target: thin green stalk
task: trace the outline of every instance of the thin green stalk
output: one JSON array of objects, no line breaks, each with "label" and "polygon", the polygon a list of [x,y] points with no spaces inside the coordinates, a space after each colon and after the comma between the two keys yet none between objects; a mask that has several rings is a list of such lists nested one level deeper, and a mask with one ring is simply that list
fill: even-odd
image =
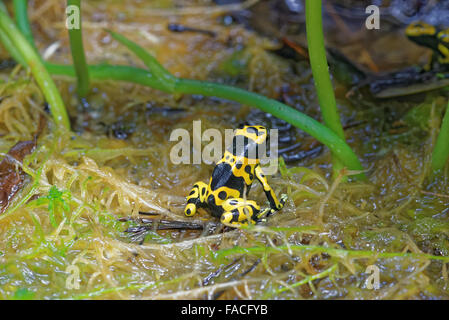
[{"label": "thin green stalk", "polygon": [[[333,131],[314,119],[288,106],[277,101],[239,88],[213,83],[187,79],[178,79],[175,92],[194,94],[201,94],[207,96],[214,96],[231,100],[247,105],[254,106],[265,112],[270,113],[276,117],[285,121],[306,132],[327,146],[338,159],[340,159],[344,165],[352,170],[361,171],[363,170],[358,158],[344,140],[337,136]],[[364,178],[364,174],[359,174],[358,178]]]},{"label": "thin green stalk", "polygon": [[432,154],[432,167],[434,171],[442,170],[446,164],[449,157],[449,101],[447,106],[445,114],[443,118],[439,134]]},{"label": "thin green stalk", "polygon": [[[68,299],[76,300],[89,299],[94,297],[98,297],[110,293],[114,293],[119,292],[125,290],[145,290],[165,285],[175,284],[187,278],[185,274],[173,279],[153,283],[135,284],[130,284],[123,286],[117,287],[103,288],[95,289],[92,291],[73,296]],[[186,275],[189,276],[191,275]]]},{"label": "thin green stalk", "polygon": [[174,76],[167,70],[150,54],[144,49],[132,41],[117,33],[109,30],[107,30],[111,35],[115,39],[124,45],[138,56],[144,63],[151,72],[164,86],[166,92],[173,92],[177,78]]},{"label": "thin green stalk", "polygon": [[[20,64],[24,66],[26,66],[26,64],[24,60],[21,55],[13,45],[9,39],[4,33],[0,32],[0,40],[4,45],[4,46],[13,58]],[[2,1],[0,1],[0,10],[2,10],[7,13],[7,9],[6,7]]]},{"label": "thin green stalk", "polygon": [[[77,78],[77,92],[80,97],[84,97],[88,94],[90,85],[89,84],[89,76],[83,44],[82,37],[82,21],[80,15],[79,20],[79,28],[69,28],[69,36],[72,58],[76,72]],[[68,6],[74,6],[78,7],[78,12],[81,12],[81,0],[68,0],[67,3]],[[17,2],[24,2],[22,1],[16,1]]]},{"label": "thin green stalk", "polygon": [[316,274],[310,275],[299,281],[287,286],[273,291],[269,291],[262,296],[261,299],[263,300],[271,298],[272,296],[276,296],[284,292],[292,289],[296,287],[301,286],[305,284],[325,277],[336,271],[338,267],[338,264],[334,264],[334,265],[327,269],[321,272]]},{"label": "thin green stalk", "polygon": [[[12,43],[6,34],[2,32],[0,32],[0,40],[1,42],[14,60],[21,65],[25,67],[27,66],[26,62],[20,53],[17,49]],[[0,4],[2,4],[1,1]]]},{"label": "thin green stalk", "polygon": [[[238,102],[244,104],[254,106],[260,109],[288,122],[306,132],[330,148],[333,153],[342,160],[345,166],[353,170],[363,170],[358,158],[347,144],[328,128],[312,118],[296,110],[277,101],[239,88],[213,83],[195,80],[177,78],[175,87],[169,91],[161,83],[152,73],[138,68],[123,66],[98,65],[94,66],[89,66],[90,77],[95,80],[117,80],[131,82],[152,87],[167,92],[185,94],[200,94],[206,96],[214,96]],[[74,76],[75,72],[72,66],[64,66],[52,64],[47,64],[48,70],[53,74],[68,76]]]},{"label": "thin green stalk", "polygon": [[[309,49],[310,63],[313,75],[318,98],[323,118],[325,125],[338,135],[341,139],[345,139],[344,131],[340,119],[335,98],[334,91],[329,72],[324,41],[322,18],[322,0],[306,0],[306,27],[308,47]],[[342,164],[337,157],[334,161],[334,177],[342,168]]]},{"label": "thin green stalk", "polygon": [[17,26],[24,36],[33,47],[37,50],[34,41],[29,21],[27,17],[27,1],[18,0],[14,0],[13,2],[15,19],[17,24]]},{"label": "thin green stalk", "polygon": [[251,92],[234,87],[225,85],[179,78],[174,77],[149,54],[141,47],[135,43],[116,33],[111,32],[112,36],[127,47],[143,60],[146,65],[154,75],[156,75],[160,83],[166,83],[165,91],[172,93],[193,94],[200,94],[208,96],[215,96],[239,102],[246,105],[257,106],[258,108],[294,125],[321,141],[321,139],[334,140],[326,143],[336,156],[344,161],[349,168],[358,168],[354,170],[363,170],[357,158],[345,143],[341,144],[341,139],[336,140],[334,134],[318,122],[294,109],[279,102]]},{"label": "thin green stalk", "polygon": [[[357,157],[349,146],[331,130],[312,118],[294,109],[275,100],[235,87],[219,84],[195,80],[178,78],[176,80],[175,87],[169,90],[150,72],[138,68],[123,66],[97,65],[95,66],[89,66],[90,77],[94,80],[115,80],[131,82],[155,88],[165,92],[185,94],[200,94],[206,96],[214,96],[238,102],[244,104],[254,106],[265,112],[271,113],[275,116],[288,122],[306,132],[330,148],[333,153],[351,170],[364,170]],[[74,76],[75,72],[73,66],[64,66],[52,64],[46,64],[49,71],[53,74],[68,76]],[[362,173],[358,178],[363,178]]]},{"label": "thin green stalk", "polygon": [[400,258],[421,259],[425,259],[439,261],[446,263],[449,263],[449,256],[439,256],[423,253],[395,252],[377,252],[361,250],[350,250],[326,247],[315,245],[281,245],[283,246],[269,247],[262,247],[260,246],[247,248],[236,246],[232,248],[219,250],[212,253],[214,259],[221,259],[230,255],[237,254],[262,254],[271,253],[290,252],[295,251],[313,253],[326,253],[332,256],[342,258],[365,259],[381,259]]},{"label": "thin green stalk", "polygon": [[42,62],[40,57],[31,45],[17,28],[15,24],[6,12],[0,9],[0,31],[3,35],[1,37],[2,39],[9,38],[9,45],[16,47],[16,54],[19,54],[23,58],[23,62],[28,65],[35,79],[42,91],[48,103],[56,125],[65,129],[70,130],[70,122],[62,99],[56,86]]},{"label": "thin green stalk", "polygon": [[[333,153],[351,170],[364,170],[357,157],[348,145],[330,129],[313,119],[292,108],[272,99],[234,87],[214,83],[178,78],[172,75],[141,47],[120,35],[112,32],[113,37],[121,42],[142,59],[150,71],[124,66],[114,66],[105,64],[88,66],[89,75],[92,80],[116,80],[136,83],[154,88],[165,92],[185,94],[201,94],[207,96],[213,96],[235,101],[258,108],[290,123],[311,135],[330,148]],[[51,74],[70,76],[72,77],[76,75],[74,67],[45,63]],[[360,174],[359,178],[364,178],[364,174]],[[26,19],[26,13],[22,17]],[[16,0],[25,2],[27,0]]]},{"label": "thin green stalk", "polygon": [[[110,80],[130,82],[154,88],[162,91],[166,91],[166,87],[151,73],[145,70],[139,68],[128,66],[118,65],[100,64],[98,65],[89,65],[88,67],[90,79],[99,81],[106,80]],[[76,77],[76,73],[74,67],[70,65],[61,65],[46,62],[45,64],[50,73],[54,75],[73,77]]]}]

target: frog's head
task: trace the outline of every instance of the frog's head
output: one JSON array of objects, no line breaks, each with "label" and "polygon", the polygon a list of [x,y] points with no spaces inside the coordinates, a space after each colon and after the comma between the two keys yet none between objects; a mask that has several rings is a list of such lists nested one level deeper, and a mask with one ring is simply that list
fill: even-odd
[{"label": "frog's head", "polygon": [[419,45],[427,47],[432,49],[438,52],[438,42],[439,42],[437,37],[438,29],[434,26],[421,21],[416,21],[408,25],[405,32],[406,36],[412,41]]},{"label": "frog's head", "polygon": [[265,127],[258,125],[246,125],[242,127],[244,128],[238,129],[234,132],[236,137],[241,136],[248,138],[250,142],[251,141],[257,144],[261,144],[265,142],[267,139],[267,130]]},{"label": "frog's head", "polygon": [[265,127],[257,125],[247,125],[235,130],[232,144],[229,149],[232,154],[238,156],[242,156],[248,159],[259,159],[260,154],[265,150],[267,138],[267,130]]}]

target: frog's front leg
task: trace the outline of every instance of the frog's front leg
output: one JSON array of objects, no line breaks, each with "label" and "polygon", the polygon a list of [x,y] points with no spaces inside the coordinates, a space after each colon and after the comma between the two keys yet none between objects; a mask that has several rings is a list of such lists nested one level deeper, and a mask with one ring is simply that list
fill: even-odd
[{"label": "frog's front leg", "polygon": [[423,67],[423,70],[427,72],[433,69],[438,66],[439,62],[438,63],[439,58],[439,54],[437,52],[433,52],[431,56],[428,59],[426,63]]},{"label": "frog's front leg", "polygon": [[208,186],[206,183],[200,181],[200,182],[195,183],[191,191],[187,197],[187,204],[185,208],[184,212],[186,216],[193,216],[196,212],[198,207],[201,207],[206,205],[206,201]]},{"label": "frog's front leg", "polygon": [[440,54],[440,58],[439,56],[438,61],[440,64],[447,65],[449,62],[449,47],[445,45],[441,44],[438,45],[438,46]]},{"label": "frog's front leg", "polygon": [[287,197],[285,194],[282,195],[280,201],[278,200],[274,191],[268,183],[267,179],[263,173],[260,165],[258,165],[255,169],[255,174],[257,179],[259,180],[263,187],[265,193],[270,203],[270,209],[264,211],[265,214],[270,215],[276,211],[282,209],[286,201]]},{"label": "frog's front leg", "polygon": [[437,35],[437,37],[439,41],[438,47],[438,51],[440,56],[438,62],[444,66],[448,66],[446,65],[449,64],[449,29],[447,29],[440,31]]},{"label": "frog's front leg", "polygon": [[248,200],[241,198],[228,198],[222,205],[224,212],[221,216],[221,223],[228,226],[233,227],[239,227],[243,225],[254,224],[259,220],[260,206],[256,202],[252,200]]}]

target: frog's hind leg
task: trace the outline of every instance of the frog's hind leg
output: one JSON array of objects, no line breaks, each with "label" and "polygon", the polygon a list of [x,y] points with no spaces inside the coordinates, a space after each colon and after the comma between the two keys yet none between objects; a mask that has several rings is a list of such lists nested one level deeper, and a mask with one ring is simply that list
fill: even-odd
[{"label": "frog's hind leg", "polygon": [[186,216],[193,216],[196,212],[198,207],[205,205],[206,201],[207,191],[208,187],[206,183],[202,182],[196,182],[191,190],[191,191],[187,197],[187,204],[185,208],[184,212]]},{"label": "frog's hind leg", "polygon": [[224,212],[221,216],[221,223],[228,226],[233,227],[239,227],[243,225],[254,224],[258,221],[258,216],[260,212],[260,207],[255,201],[251,200],[246,200],[242,198],[228,198],[222,205]]}]

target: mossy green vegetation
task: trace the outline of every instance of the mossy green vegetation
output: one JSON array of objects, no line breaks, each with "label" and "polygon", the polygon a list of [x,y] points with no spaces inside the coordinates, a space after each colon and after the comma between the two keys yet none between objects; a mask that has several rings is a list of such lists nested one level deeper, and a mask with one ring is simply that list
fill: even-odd
[{"label": "mossy green vegetation", "polygon": [[[0,8],[0,26],[1,34],[0,38],[3,40],[3,44],[9,48],[14,47],[12,51],[17,61],[25,64],[30,68],[32,73],[44,94],[52,112],[55,124],[62,129],[68,130],[70,129],[70,125],[66,109],[58,90],[43,63],[40,57],[31,44],[29,43],[10,18],[4,8]],[[22,24],[23,27],[30,26],[26,24]]]},{"label": "mossy green vegetation", "polygon": [[[155,54],[154,58],[176,77],[177,95],[165,93],[159,78],[144,69],[147,65],[130,54],[131,47],[108,41],[109,33],[84,23],[86,44],[95,43],[99,52],[115,52],[109,57],[91,55],[89,70],[92,90],[81,105],[76,97],[75,69],[60,62],[70,59],[69,51],[59,52],[52,57],[58,64],[47,64],[69,113],[74,116],[71,133],[60,134],[52,128],[52,119],[43,109],[45,98],[35,80],[20,66],[2,72],[0,111],[0,151],[3,157],[17,141],[33,139],[42,116],[49,123],[39,136],[36,150],[17,165],[27,174],[27,182],[0,218],[0,299],[257,299],[445,299],[449,297],[447,266],[449,245],[448,241],[447,210],[449,204],[447,171],[430,181],[431,164],[429,160],[439,131],[440,112],[446,107],[445,93],[435,93],[423,102],[409,104],[363,101],[363,108],[344,99],[339,102],[342,113],[365,125],[346,129],[346,134],[352,137],[351,146],[369,169],[369,181],[346,182],[342,177],[332,180],[330,174],[331,153],[326,149],[313,157],[288,165],[280,158],[279,173],[269,178],[277,194],[287,193],[289,200],[281,212],[270,217],[266,224],[235,230],[225,230],[205,211],[191,220],[182,215],[186,194],[196,180],[207,180],[213,167],[209,165],[174,165],[170,160],[170,132],[177,128],[192,129],[192,120],[201,119],[203,128],[216,128],[223,131],[250,117],[268,126],[270,118],[231,101],[209,98],[216,94],[206,86],[198,91],[211,74],[217,76],[227,62],[239,57],[239,47],[231,49],[216,39],[202,38],[194,34],[178,38],[164,29],[166,18],[153,16],[149,22],[145,11],[136,10],[135,14],[114,25],[126,39]],[[269,88],[274,94],[273,84],[288,82],[293,92],[290,97],[299,97],[304,113],[319,117],[320,109],[308,63],[293,62],[294,68],[276,68],[286,62],[275,54],[266,54],[266,39],[239,26],[223,27],[215,18],[194,20],[202,28],[216,28],[229,37],[237,33],[251,55],[246,56],[248,79],[252,79],[255,88]],[[57,39],[45,40],[41,33],[57,25],[65,5],[55,0],[45,0],[50,14],[35,36],[37,49],[41,50]],[[139,234],[132,229],[147,225],[143,219],[155,219],[195,222],[204,230],[158,230],[155,225]],[[380,289],[367,288],[370,266],[379,267]],[[131,18],[138,28],[154,24],[158,29],[143,29],[161,42],[136,34],[136,29],[126,29]],[[113,125],[119,122],[134,129],[126,138],[114,134]],[[251,198],[266,206],[263,190],[256,184],[251,191]],[[85,21],[90,21],[98,7],[85,6]],[[312,139],[298,129],[295,134],[304,145]],[[126,9],[120,4],[108,8],[113,16]],[[266,64],[272,67],[271,77],[262,76]],[[129,70],[130,83],[120,81]],[[261,102],[273,105],[274,95]],[[243,96],[242,101],[249,105],[250,97]],[[229,88],[226,94],[230,96],[237,91]],[[39,4],[30,2],[31,12]],[[78,274],[78,290],[73,277]],[[205,93],[200,96],[180,93]],[[136,66],[128,67],[130,59]],[[248,86],[244,78],[240,85]]]},{"label": "mossy green vegetation", "polygon": [[[93,78],[109,80],[113,79],[129,81],[147,85],[174,94],[201,94],[207,96],[214,96],[236,101],[242,104],[256,107],[298,127],[314,137],[330,148],[339,160],[350,170],[362,171],[363,169],[357,157],[345,142],[341,134],[335,132],[328,126],[335,126],[327,122],[328,127],[323,126],[316,120],[290,107],[275,100],[235,87],[203,81],[178,78],[171,74],[150,54],[135,43],[116,33],[110,32],[114,38],[125,45],[143,60],[149,72],[117,66],[99,66],[91,71],[86,64],[83,51],[74,57],[75,65],[75,73],[78,79],[78,86],[83,94],[87,91],[89,75]],[[72,55],[83,49],[82,45],[81,30],[71,30]],[[46,65],[48,70],[57,74],[73,75],[72,67]],[[27,19],[25,0],[15,0],[25,2],[20,5],[16,5],[16,9],[23,12],[16,14],[18,19]],[[335,115],[336,109],[330,106],[322,109],[326,115],[332,111]],[[15,51],[9,42],[4,42],[8,49]],[[22,28],[29,28],[29,23],[19,23]],[[364,174],[358,171],[357,176],[364,179]],[[24,34],[31,34],[30,30],[24,30]],[[61,111],[59,106],[55,111]],[[55,90],[48,90],[49,94]]]}]

